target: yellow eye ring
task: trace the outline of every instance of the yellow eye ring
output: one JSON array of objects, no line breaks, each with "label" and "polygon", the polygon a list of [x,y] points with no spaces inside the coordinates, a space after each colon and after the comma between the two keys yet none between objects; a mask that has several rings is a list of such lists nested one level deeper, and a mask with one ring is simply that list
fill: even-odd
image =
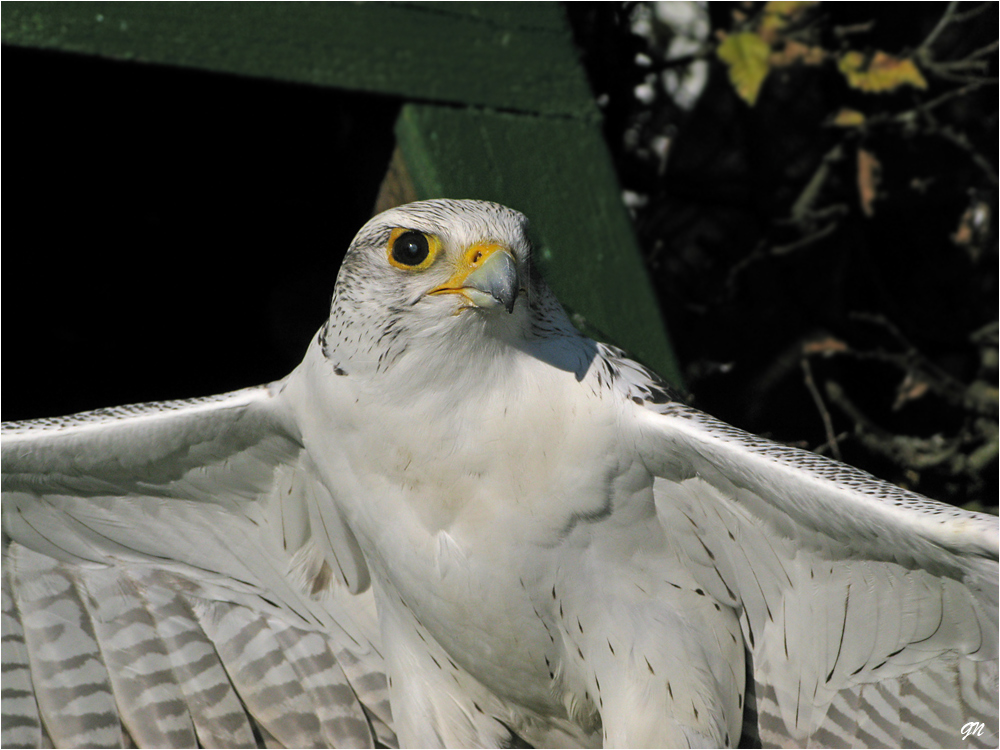
[{"label": "yellow eye ring", "polygon": [[392,229],[386,248],[389,263],[395,267],[408,271],[423,270],[432,264],[440,249],[441,243],[437,237],[401,227]]}]

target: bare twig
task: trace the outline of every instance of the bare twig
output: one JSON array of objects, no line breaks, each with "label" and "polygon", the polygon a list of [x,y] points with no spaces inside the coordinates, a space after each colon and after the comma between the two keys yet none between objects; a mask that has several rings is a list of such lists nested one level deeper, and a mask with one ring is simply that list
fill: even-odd
[{"label": "bare twig", "polygon": [[935,109],[957,98],[967,95],[984,86],[997,82],[992,79],[978,78],[970,81],[963,81],[964,85],[946,92],[927,102],[921,103],[910,109],[898,113],[873,115],[866,120],[864,127],[870,129],[890,122],[903,125],[912,125],[921,115],[925,115]]},{"label": "bare twig", "polygon": [[842,143],[838,143],[825,154],[816,170],[793,205],[791,211],[791,219],[797,223],[806,218],[808,213],[829,176],[833,164],[841,160],[844,156],[844,147]]},{"label": "bare twig", "polygon": [[734,284],[738,276],[748,267],[761,260],[769,255],[766,242],[761,239],[748,255],[733,265],[727,274],[726,285],[731,288]]},{"label": "bare twig", "polygon": [[[968,83],[959,88],[947,92],[927,102],[922,103],[909,112],[925,112],[930,111],[954,99],[971,93],[981,87],[996,82],[994,80],[979,79]],[[900,113],[897,117],[898,120],[908,113]]]},{"label": "bare twig", "polygon": [[970,453],[967,460],[970,470],[980,472],[986,469],[1000,454],[1000,442],[996,422],[984,420],[978,420],[976,426],[979,432],[984,438],[985,442],[978,448]]},{"label": "bare twig", "polygon": [[689,54],[673,58],[661,60],[651,60],[646,69],[653,72],[661,72],[678,68],[685,67],[699,61],[709,59],[714,55],[717,45],[714,43],[707,43],[697,50]]},{"label": "bare twig", "polygon": [[[1000,45],[997,40],[989,44],[974,51],[967,55],[966,59],[973,59],[991,54],[997,50]],[[983,5],[988,7],[989,3]]]},{"label": "bare twig", "polygon": [[800,219],[788,218],[774,220],[774,224],[778,226],[797,226],[804,219],[812,224],[824,220],[844,216],[850,213],[849,207],[843,203],[837,203],[820,209],[810,210]]},{"label": "bare twig", "polygon": [[958,9],[959,2],[951,1],[948,5],[938,22],[934,28],[917,49],[916,55],[922,59],[930,59],[930,49],[938,37],[944,30],[950,24],[955,20],[955,16]]},{"label": "bare twig", "polygon": [[982,170],[990,182],[994,185],[998,185],[998,178],[997,173],[990,161],[978,151],[965,134],[954,130],[949,124],[936,129],[935,134],[947,140],[967,153],[975,164]]},{"label": "bare twig", "polygon": [[833,428],[831,417],[816,386],[809,361],[807,357],[803,357],[799,362],[803,372],[805,384],[820,414],[824,427],[827,439],[826,445],[829,445],[835,458],[842,461],[842,457],[837,438]]},{"label": "bare twig", "polygon": [[935,74],[940,80],[963,85],[971,83],[979,83],[983,85],[996,85],[1000,79],[996,78],[985,78],[979,75],[971,73],[955,73],[948,71],[939,71]]},{"label": "bare twig", "polygon": [[[817,230],[787,244],[770,246],[764,241],[759,242],[752,252],[732,266],[727,277],[727,286],[732,286],[736,278],[749,266],[768,257],[781,257],[807,247],[832,234],[840,226],[835,219],[827,223]],[[819,210],[809,212],[799,219],[789,218],[774,221],[776,226],[798,226],[806,221],[810,224],[818,220],[849,214],[849,209],[843,204],[836,204]]]},{"label": "bare twig", "polygon": [[900,343],[905,352],[886,352],[881,350],[866,352],[845,349],[844,353],[857,359],[879,361],[894,365],[902,371],[927,384],[928,388],[952,405],[985,416],[995,418],[999,410],[996,389],[983,388],[978,380],[970,384],[964,383],[937,366],[920,352],[891,321],[882,316],[863,313],[852,313],[851,318],[873,323],[882,326]]},{"label": "bare twig", "polygon": [[877,425],[849,399],[840,385],[834,381],[827,381],[825,390],[829,400],[840,408],[855,424],[855,433],[859,441],[870,450],[889,459],[903,467],[918,471],[941,466],[947,464],[947,468],[952,474],[963,473],[967,470],[967,462],[964,455],[959,450],[961,441],[937,436],[922,438],[892,434]]},{"label": "bare twig", "polygon": [[862,312],[854,312],[849,315],[854,320],[871,323],[879,326],[883,328],[893,336],[901,346],[911,352],[915,352],[916,349],[906,336],[902,332],[894,322],[882,315]]},{"label": "bare twig", "polygon": [[856,34],[870,32],[875,25],[875,21],[866,22],[842,26],[834,26],[833,31],[834,35],[840,38]]},{"label": "bare twig", "polygon": [[830,441],[822,443],[814,448],[813,452],[823,455],[835,445],[846,440],[850,437],[850,433],[846,431],[839,433],[835,436],[836,443]]},{"label": "bare twig", "polygon": [[990,9],[995,4],[992,2],[984,2],[977,6],[967,11],[953,14],[953,22],[960,23],[970,20],[985,11]]},{"label": "bare twig", "polygon": [[977,59],[997,51],[999,42],[995,41],[970,53],[963,59],[951,61],[932,61],[924,63],[924,67],[933,71],[940,70],[970,68],[987,69],[990,61]]},{"label": "bare twig", "polygon": [[949,76],[953,77],[960,74],[964,71],[970,71],[969,76],[979,73],[977,77],[970,77],[968,81],[981,80],[987,71],[990,64],[984,60],[963,59],[954,61],[942,62],[936,63],[931,66],[926,66],[926,69],[943,78]]},{"label": "bare twig", "polygon": [[773,246],[768,253],[773,256],[779,256],[786,255],[810,245],[826,237],[834,232],[838,226],[837,222],[833,221],[806,236],[787,244],[778,246]]}]

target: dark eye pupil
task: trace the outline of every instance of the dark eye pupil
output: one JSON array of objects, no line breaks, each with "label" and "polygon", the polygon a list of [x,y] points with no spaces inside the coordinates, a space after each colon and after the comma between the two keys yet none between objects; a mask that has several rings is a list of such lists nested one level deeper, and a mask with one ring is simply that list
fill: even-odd
[{"label": "dark eye pupil", "polygon": [[403,265],[414,266],[418,265],[426,259],[429,253],[429,247],[426,237],[418,232],[406,232],[398,237],[393,243],[392,254],[394,260]]}]

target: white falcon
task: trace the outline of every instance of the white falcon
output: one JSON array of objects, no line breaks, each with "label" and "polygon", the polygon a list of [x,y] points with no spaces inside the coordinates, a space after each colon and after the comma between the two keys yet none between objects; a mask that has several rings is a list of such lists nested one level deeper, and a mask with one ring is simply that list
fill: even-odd
[{"label": "white falcon", "polygon": [[998,519],[937,503],[825,458],[749,435],[681,403],[660,379],[619,351],[581,336],[533,268],[523,215],[494,203],[437,200],[389,210],[364,225],[343,260],[329,316],[297,369],[280,382],[208,398],[113,408],[3,426],[3,745],[96,746],[399,745],[410,746],[717,746],[747,744],[798,746],[996,746],[998,710]]}]

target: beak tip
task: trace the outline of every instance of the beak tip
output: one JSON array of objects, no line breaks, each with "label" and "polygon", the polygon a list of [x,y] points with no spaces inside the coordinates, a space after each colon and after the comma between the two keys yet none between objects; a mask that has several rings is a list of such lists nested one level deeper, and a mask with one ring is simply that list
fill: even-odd
[{"label": "beak tip", "polygon": [[515,306],[516,301],[519,295],[519,289],[515,288],[507,294],[499,295],[498,300],[504,307],[508,314],[512,314]]},{"label": "beak tip", "polygon": [[513,311],[520,287],[515,259],[508,251],[502,250],[492,254],[483,265],[466,278],[464,285],[468,291],[474,291],[484,295],[483,300],[491,303],[485,306],[502,305],[510,315]]}]

